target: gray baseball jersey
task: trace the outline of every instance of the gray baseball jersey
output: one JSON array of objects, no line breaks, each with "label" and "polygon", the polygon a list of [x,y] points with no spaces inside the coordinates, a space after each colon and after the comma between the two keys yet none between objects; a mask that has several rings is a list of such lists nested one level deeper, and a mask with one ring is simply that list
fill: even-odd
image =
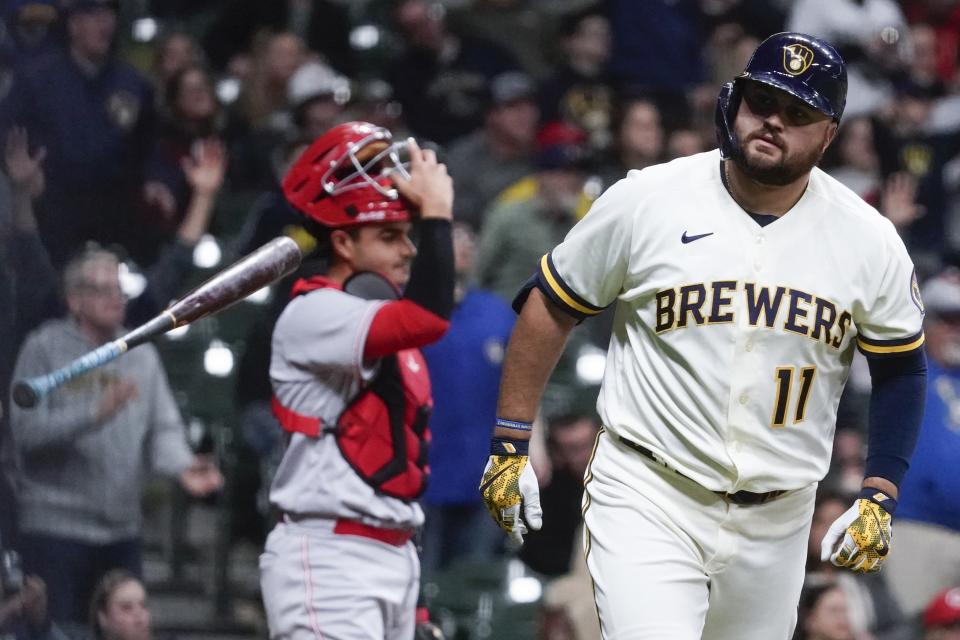
[{"label": "gray baseball jersey", "polygon": [[[318,417],[326,424],[334,424],[347,403],[377,373],[377,366],[363,361],[364,344],[373,318],[384,302],[364,300],[333,288],[324,288],[297,297],[290,302],[277,321],[273,334],[270,374],[275,396],[283,406],[302,415]],[[424,521],[420,505],[380,495],[358,476],[341,454],[334,438],[329,435],[314,439],[294,432],[274,478],[270,493],[271,503],[283,512],[359,520],[371,525],[395,528],[418,526]]]}]

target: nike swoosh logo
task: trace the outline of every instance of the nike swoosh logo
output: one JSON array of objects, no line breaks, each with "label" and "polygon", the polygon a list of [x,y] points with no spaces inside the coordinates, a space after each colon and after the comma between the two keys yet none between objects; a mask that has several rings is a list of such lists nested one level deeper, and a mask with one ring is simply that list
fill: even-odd
[{"label": "nike swoosh logo", "polygon": [[871,511],[871,514],[877,525],[880,539],[876,547],[877,555],[884,556],[889,552],[889,541],[879,518],[875,512]]},{"label": "nike swoosh logo", "polygon": [[685,230],[681,238],[681,243],[685,244],[710,236],[714,234],[714,232],[711,232],[692,236],[688,236]]},{"label": "nike swoosh logo", "polygon": [[512,467],[508,466],[502,469],[481,485],[480,490],[481,494],[487,490],[499,477],[508,471]]}]

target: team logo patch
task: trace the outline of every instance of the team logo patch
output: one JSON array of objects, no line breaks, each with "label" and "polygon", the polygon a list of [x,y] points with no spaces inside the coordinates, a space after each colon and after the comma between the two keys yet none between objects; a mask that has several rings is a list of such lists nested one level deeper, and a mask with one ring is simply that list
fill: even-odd
[{"label": "team logo patch", "polygon": [[922,314],[925,314],[925,308],[922,300],[916,272],[916,268],[914,268],[911,278],[911,298]]},{"label": "team logo patch", "polygon": [[126,131],[131,130],[136,123],[138,119],[140,108],[140,100],[133,94],[124,90],[120,90],[113,93],[108,97],[106,105],[110,117],[113,123],[121,130]]},{"label": "team logo patch", "polygon": [[787,45],[783,47],[783,66],[785,71],[789,74],[795,76],[803,73],[812,65],[814,58],[814,53],[810,48],[802,44],[797,43],[795,44]]}]

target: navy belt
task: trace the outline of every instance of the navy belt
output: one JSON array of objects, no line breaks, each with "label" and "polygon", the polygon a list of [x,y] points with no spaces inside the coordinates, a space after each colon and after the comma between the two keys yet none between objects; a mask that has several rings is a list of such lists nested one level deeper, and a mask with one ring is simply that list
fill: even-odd
[{"label": "navy belt", "polygon": [[[742,506],[760,505],[770,501],[786,493],[785,489],[759,493],[742,490],[734,493],[713,491],[718,496],[731,503]],[[621,443],[634,450],[656,463],[672,471],[678,475],[692,482],[696,481],[664,463],[661,458],[645,447],[621,436],[617,436]]]}]

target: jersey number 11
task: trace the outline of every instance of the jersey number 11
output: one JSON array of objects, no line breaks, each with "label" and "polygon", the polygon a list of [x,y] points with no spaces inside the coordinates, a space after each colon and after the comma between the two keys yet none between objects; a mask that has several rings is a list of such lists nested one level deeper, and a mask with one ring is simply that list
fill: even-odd
[{"label": "jersey number 11", "polygon": [[[776,392],[774,407],[771,423],[772,428],[781,428],[786,426],[787,415],[796,371],[797,367],[778,367],[775,372]],[[797,424],[804,420],[808,400],[814,379],[816,370],[816,366],[799,367],[799,388],[792,423]]]}]

